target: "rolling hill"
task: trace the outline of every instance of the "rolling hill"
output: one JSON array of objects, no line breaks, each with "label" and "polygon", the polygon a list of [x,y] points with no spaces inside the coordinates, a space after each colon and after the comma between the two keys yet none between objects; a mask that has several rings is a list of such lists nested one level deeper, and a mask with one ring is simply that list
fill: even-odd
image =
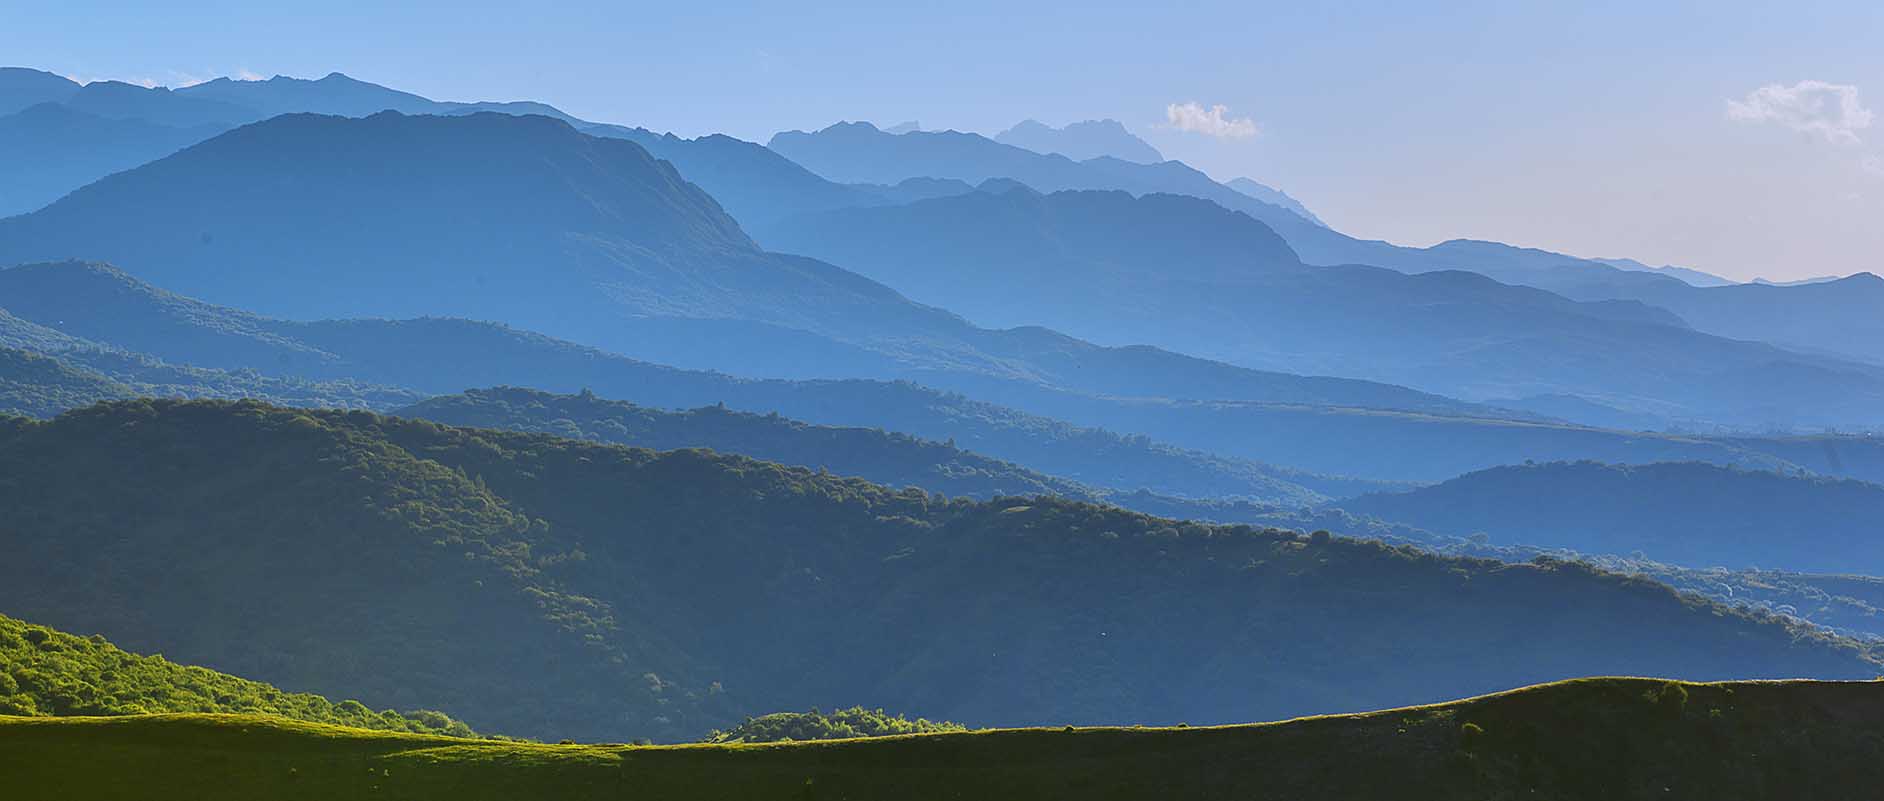
[{"label": "rolling hill", "polygon": [[1852,480],[1741,470],[1697,463],[1671,463],[1628,466],[1581,462],[1518,465],[1474,472],[1440,484],[1395,494],[1377,494],[1342,501],[1341,508],[1460,536],[1481,531],[1502,544],[1517,543],[1595,553],[1641,553],[1651,559],[1696,567],[1724,566],[1736,569],[1756,566],[1802,572],[1884,575],[1884,553],[1875,535],[1884,522],[1884,486]]},{"label": "rolling hill", "polygon": [[480,730],[539,737],[692,739],[765,710],[858,705],[981,724],[1234,722],[1431,701],[1568,676],[1623,673],[1694,677],[1870,677],[1876,666],[1854,643],[1570,563],[1519,565],[1447,558],[1377,543],[1173,521],[1056,499],[957,501],[702,451],[653,452],[535,435],[444,427],[357,412],[292,410],[249,404],[134,401],[91,407],[40,424],[12,418],[0,425],[0,535],[13,551],[0,565],[0,609],[61,628],[97,631],[124,645],[302,690],[354,696],[374,706],[443,708]]},{"label": "rolling hill", "polygon": [[441,738],[367,732],[241,716],[193,716],[0,722],[0,769],[22,793],[56,791],[68,801],[103,801],[141,790],[210,801],[267,798],[290,801],[355,797],[398,799],[617,799],[626,791],[653,797],[727,801],[764,798],[1037,799],[1370,799],[1473,801],[1515,798],[1562,801],[1682,798],[1794,799],[1806,785],[1815,799],[1867,798],[1875,784],[1881,704],[1876,684],[1796,682],[1693,684],[1647,679],[1591,679],[1535,687],[1433,706],[1220,728],[1042,729],[969,732],[807,743],[651,747],[468,743]]}]

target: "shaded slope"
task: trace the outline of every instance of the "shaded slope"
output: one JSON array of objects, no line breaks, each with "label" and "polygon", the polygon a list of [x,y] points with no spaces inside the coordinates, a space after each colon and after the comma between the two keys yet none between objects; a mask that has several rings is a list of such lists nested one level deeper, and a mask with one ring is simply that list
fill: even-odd
[{"label": "shaded slope", "polygon": [[624,786],[655,797],[718,800],[803,797],[938,799],[1361,799],[1591,799],[1734,798],[1755,801],[1795,799],[1806,785],[1818,799],[1864,799],[1876,784],[1882,705],[1876,684],[1774,683],[1684,684],[1648,679],[1592,679],[1530,688],[1436,706],[1260,725],[1201,729],[1030,729],[759,746],[628,747],[477,743],[216,716],[0,723],[0,764],[26,789],[54,788],[73,801],[122,797],[126,784],[209,801],[263,797],[287,800],[369,796],[396,799],[619,798]]},{"label": "shaded slope", "polygon": [[1181,523],[1067,501],[953,502],[739,458],[610,447],[534,435],[458,429],[355,413],[279,410],[252,404],[125,402],[65,415],[48,423],[9,422],[0,434],[0,503],[12,511],[0,526],[16,557],[0,562],[0,606],[56,626],[99,631],[123,644],[314,692],[346,691],[379,704],[447,708],[478,729],[547,737],[688,739],[764,710],[857,704],[977,723],[1226,722],[1427,701],[1553,678],[1622,672],[1694,677],[1871,676],[1876,666],[1847,643],[1571,564],[1514,565],[1451,559],[1364,542]]},{"label": "shaded slope", "polygon": [[1485,532],[1497,541],[1598,553],[1641,553],[1652,559],[1698,567],[1722,565],[1732,568],[1756,566],[1806,572],[1884,574],[1884,546],[1875,535],[1884,524],[1884,486],[1857,481],[1738,470],[1696,463],[1672,463],[1626,466],[1582,462],[1509,466],[1471,473],[1437,485],[1399,494],[1370,495],[1341,502],[1344,509],[1457,535]]}]

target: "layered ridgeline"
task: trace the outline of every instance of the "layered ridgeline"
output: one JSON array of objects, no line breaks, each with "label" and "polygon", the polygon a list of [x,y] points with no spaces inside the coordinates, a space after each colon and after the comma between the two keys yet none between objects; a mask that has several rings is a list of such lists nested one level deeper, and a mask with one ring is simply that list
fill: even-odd
[{"label": "layered ridgeline", "polygon": [[[17,317],[0,307],[0,413],[45,417],[102,400],[144,397],[221,398],[255,398],[283,404],[351,408],[389,408],[419,399],[421,394],[344,378],[311,379],[295,375],[266,375],[244,366],[221,369],[169,363],[149,355],[82,338]],[[107,317],[116,310],[108,305],[98,310]],[[89,299],[81,294],[72,301],[84,305]],[[126,337],[121,341],[138,341],[139,337]]]},{"label": "layered ridgeline", "polygon": [[1884,737],[1884,706],[1877,684],[1800,682],[1693,684],[1647,679],[1590,679],[1549,685],[1434,706],[1248,726],[1171,729],[1041,729],[937,734],[824,743],[650,747],[467,743],[431,737],[379,734],[242,717],[197,717],[0,723],[0,769],[13,789],[78,801],[124,798],[126,788],[210,801],[265,798],[287,801],[365,797],[397,799],[617,799],[629,787],[640,796],[718,801],[779,798],[1022,799],[1381,799],[1584,801],[1590,799],[1726,798],[1783,801],[1801,797],[1853,799],[1870,797]]},{"label": "layered ridgeline", "polygon": [[[40,324],[0,311],[0,344],[51,354],[67,366],[105,368],[134,356],[93,353],[105,347],[136,347],[170,362],[206,366],[186,369],[248,379],[255,385],[235,393],[147,391],[143,395],[283,398],[294,404],[391,410],[422,399],[385,386],[394,384],[428,394],[454,393],[468,387],[511,384],[571,393],[584,389],[650,407],[687,408],[717,405],[763,414],[776,413],[813,423],[886,429],[940,441],[1099,487],[1197,497],[1224,497],[1293,504],[1322,497],[1342,497],[1390,488],[1377,482],[1337,478],[1197,451],[1071,424],[903,382],[753,380],[659,366],[497,325],[445,319],[284,322],[195,301],[150,286],[106,265],[61,263],[0,270],[0,298]],[[56,387],[20,393],[43,409],[53,405]],[[113,380],[134,384],[149,375],[142,371],[107,371]],[[303,388],[325,400],[299,401],[291,390]],[[43,379],[17,373],[21,386],[44,386]],[[9,408],[20,413],[38,414],[24,404]]]},{"label": "layered ridgeline", "polygon": [[[65,261],[0,270],[0,305],[35,330],[16,339],[75,338],[146,352],[168,362],[324,384],[316,393],[347,401],[321,405],[361,406],[347,399],[391,385],[436,396],[479,386],[514,385],[566,393],[588,388],[601,395],[655,407],[690,408],[721,403],[745,411],[780,414],[811,423],[882,428],[941,441],[953,439],[964,448],[1091,485],[1190,497],[1241,497],[1281,503],[1296,492],[1279,481],[1335,498],[1381,489],[1378,484],[1326,478],[1333,474],[1391,481],[1441,481],[1471,470],[1532,459],[1594,459],[1618,462],[1693,460],[1764,467],[1790,467],[1790,460],[1760,450],[1761,442],[1629,433],[1571,425],[1292,402],[1282,403],[1185,402],[1138,398],[1099,398],[1060,392],[1021,392],[1003,406],[902,382],[742,380],[727,375],[661,367],[503,326],[449,319],[286,322],[205,303],[158,289],[109,266]],[[1018,384],[982,385],[978,395],[1007,396]],[[1018,411],[1013,404],[1053,409],[1052,419]]]},{"label": "layered ridgeline", "polygon": [[959,179],[976,185],[990,179],[1009,179],[1046,193],[1067,190],[1121,190],[1136,195],[1163,193],[1203,198],[1230,210],[1245,212],[1275,229],[1309,264],[1367,264],[1411,272],[1458,270],[1496,272],[1503,276],[1519,271],[1548,273],[1564,267],[1605,274],[1625,272],[1606,263],[1494,243],[1473,243],[1482,247],[1406,248],[1375,240],[1361,240],[1325,227],[1298,212],[1232,186],[1222,184],[1180,161],[1141,165],[1113,157],[1081,161],[1039,153],[972,134],[953,131],[888,134],[867,123],[840,123],[815,132],[789,131],[773,136],[769,148],[829,180],[890,185],[915,177]]},{"label": "layered ridgeline", "polygon": [[[1627,259],[1585,259],[1498,243],[1457,240],[1420,250],[1355,239],[1330,231],[1293,197],[1245,178],[1219,184],[1180,163],[1167,164],[1113,122],[1079,123],[1060,129],[1022,124],[991,141],[971,134],[929,133],[906,137],[841,127],[810,138],[885,138],[906,150],[888,149],[872,168],[855,172],[865,184],[843,185],[824,179],[763,146],[718,135],[688,140],[639,129],[580,120],[542,103],[441,102],[334,73],[321,79],[215,80],[176,90],[105,81],[82,86],[49,72],[6,68],[0,90],[0,217],[28,212],[109,174],[138,166],[238,125],[292,112],[363,117],[386,109],[408,114],[460,115],[484,111],[551,116],[592,135],[634,140],[679,168],[685,178],[705,188],[741,223],[756,224],[807,211],[886,204],[969,191],[969,182],[928,177],[1017,178],[1044,189],[1125,189],[1136,194],[1163,192],[1201,197],[1279,225],[1290,242],[1316,264],[1365,263],[1416,273],[1452,269],[1476,271],[1509,283],[1538,287],[1579,299],[1627,299],[1662,305],[1708,333],[1876,358],[1884,352],[1884,338],[1875,321],[1877,279],[1861,274],[1829,288],[1742,286],[1691,269],[1650,267]],[[836,174],[852,174],[845,151],[822,152],[782,134],[780,146]],[[923,152],[962,150],[958,165]],[[1042,154],[1071,151],[1078,163]]]},{"label": "layered ridgeline", "polygon": [[364,729],[468,737],[474,734],[466,725],[438,712],[375,712],[355,701],[334,702],[314,694],[285,692],[272,686],[197,667],[173,663],[160,656],[145,656],[121,650],[99,636],[81,637],[0,615],[0,715],[39,717],[143,715],[162,713],[235,713],[261,715]]},{"label": "layered ridgeline", "polygon": [[1792,571],[1884,575],[1884,545],[1876,535],[1884,523],[1884,485],[1853,480],[1735,469],[1696,463],[1667,463],[1633,466],[1580,462],[1518,465],[1478,471],[1437,485],[1396,494],[1375,494],[1341,502],[1342,508],[1455,535],[1483,533],[1498,543],[1518,543],[1596,553],[1640,553],[1651,559],[1698,567],[1723,566],[1734,569],[1758,566]]},{"label": "layered ridgeline", "polygon": [[[917,487],[931,493],[981,499],[1005,496],[1053,495],[1074,500],[1106,502],[1166,516],[1234,522],[1260,522],[1281,511],[1267,505],[1198,501],[1149,493],[1109,491],[1038,472],[962,449],[951,442],[938,442],[880,429],[813,425],[778,415],[737,412],[720,405],[673,412],[604,399],[592,393],[558,395],[527,389],[505,387],[434,398],[393,412],[397,416],[423,419],[454,426],[525,431],[661,450],[702,448],[859,478],[892,487]],[[1320,495],[1302,486],[1277,480],[1265,485],[1267,501],[1293,507],[1312,505]]]},{"label": "layered ridgeline", "polygon": [[633,141],[587,136],[560,121],[538,116],[409,117],[387,112],[363,119],[291,114],[240,128],[166,158],[94,183],[33,214],[0,221],[0,264],[78,256],[111,260],[137,276],[185,294],[286,318],[454,316],[501,322],[664,363],[775,377],[907,377],[1005,402],[1025,398],[1041,414],[1093,395],[1298,403],[1494,415],[1490,409],[1385,384],[1254,371],[1143,347],[1103,348],[1042,329],[983,331],[944,311],[910,302],[884,286],[826,263],[759,250],[714,200]]},{"label": "layered ridgeline", "polygon": [[1703,334],[1668,312],[1631,301],[1580,302],[1462,272],[1411,275],[1372,266],[1316,267],[1302,264],[1286,242],[1261,221],[1194,197],[1100,192],[1039,193],[1023,188],[974,192],[895,206],[835,210],[799,215],[754,230],[769,246],[842,264],[923,302],[939,304],[986,326],[1043,325],[1104,344],[1144,343],[1261,369],[1364,377],[1462,397],[1512,399],[1573,395],[1592,402],[1593,409],[1554,408],[1580,422],[1607,424],[1626,412],[1651,420],[1754,426],[1777,420],[1800,424],[1876,424],[1884,418],[1884,369]]},{"label": "layered ridgeline", "polygon": [[255,404],[131,402],[92,407],[41,424],[12,419],[0,436],[0,529],[12,551],[0,565],[0,608],[56,626],[100,632],[122,644],[308,691],[357,697],[374,706],[449,709],[476,729],[552,739],[691,739],[773,709],[862,706],[980,724],[1249,721],[1441,699],[1555,678],[1615,673],[1692,678],[1873,675],[1876,665],[1855,647],[1768,616],[1736,612],[1654,585],[1559,562],[1522,565],[1455,559],[1375,543],[1178,522],[1063,500],[956,501],[705,451],[652,452],[537,435],[450,428],[362,413],[283,410]]},{"label": "layered ridgeline", "polygon": [[1251,216],[1272,227],[1310,265],[1366,264],[1414,274],[1451,270],[1478,272],[1506,283],[1536,287],[1581,300],[1631,300],[1668,308],[1701,331],[1734,339],[1754,339],[1808,350],[1855,355],[1873,362],[1884,356],[1884,334],[1875,311],[1884,293],[1884,282],[1866,273],[1828,284],[1797,286],[1724,285],[1723,279],[1689,270],[1652,268],[1624,259],[1589,259],[1488,241],[1454,240],[1423,249],[1357,238],[1314,223],[1280,198],[1236,184],[1223,185],[1183,163],[1139,164],[1104,158],[1078,162],[955,131],[889,134],[864,123],[848,123],[813,132],[782,132],[770,140],[770,148],[827,178],[838,181],[890,184],[916,177],[960,179],[975,185],[990,179],[1012,179],[1045,193],[1066,190],[1122,190],[1137,195],[1164,193],[1197,197]]}]

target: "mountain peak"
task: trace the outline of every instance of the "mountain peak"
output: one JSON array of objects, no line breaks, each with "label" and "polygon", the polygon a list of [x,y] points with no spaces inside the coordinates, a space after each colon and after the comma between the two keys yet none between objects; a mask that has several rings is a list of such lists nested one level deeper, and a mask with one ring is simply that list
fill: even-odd
[{"label": "mountain peak", "polygon": [[1058,129],[1032,119],[1025,120],[992,138],[997,142],[1027,149],[1038,153],[1062,155],[1079,162],[1104,156],[1142,164],[1154,164],[1164,161],[1163,156],[1148,143],[1132,134],[1120,121],[1109,119],[1077,121]]},{"label": "mountain peak", "polygon": [[[411,316],[451,307],[436,305],[445,296],[543,295],[544,283],[588,281],[618,260],[649,271],[668,254],[683,252],[754,254],[757,248],[711,198],[633,141],[592,137],[549,117],[480,113],[461,116],[414,116],[386,110],[361,119],[299,112],[244,126],[152,163],[99,181],[32,215],[6,220],[2,262],[21,262],[81,253],[133,267],[137,275],[186,294],[291,316],[346,316],[359,313]],[[86,219],[122,219],[128,212],[140,220],[81,235]],[[567,251],[588,254],[547,267],[542,255]],[[285,242],[302,251],[292,260],[281,255]]]}]

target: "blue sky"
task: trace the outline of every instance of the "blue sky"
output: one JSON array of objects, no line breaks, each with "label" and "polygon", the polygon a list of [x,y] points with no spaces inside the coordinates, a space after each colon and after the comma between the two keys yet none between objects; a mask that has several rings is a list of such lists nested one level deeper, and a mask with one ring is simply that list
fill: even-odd
[{"label": "blue sky", "polygon": [[[110,3],[0,3],[0,60],[88,79],[114,78],[174,85],[223,74],[319,76],[335,70],[442,99],[540,99],[583,117],[692,134],[720,132],[762,141],[775,131],[855,118],[993,133],[1028,116],[1051,123],[1117,117],[1167,153],[1224,178],[1246,175],[1291,192],[1343,231],[1417,245],[1468,236],[1597,255],[1690,265],[1745,279],[1884,269],[1884,3],[1455,3],[1426,9],[1403,3],[939,4],[854,4],[397,3]],[[1255,136],[1214,136],[1171,127],[1167,107],[1192,101],[1254,124]]]}]

